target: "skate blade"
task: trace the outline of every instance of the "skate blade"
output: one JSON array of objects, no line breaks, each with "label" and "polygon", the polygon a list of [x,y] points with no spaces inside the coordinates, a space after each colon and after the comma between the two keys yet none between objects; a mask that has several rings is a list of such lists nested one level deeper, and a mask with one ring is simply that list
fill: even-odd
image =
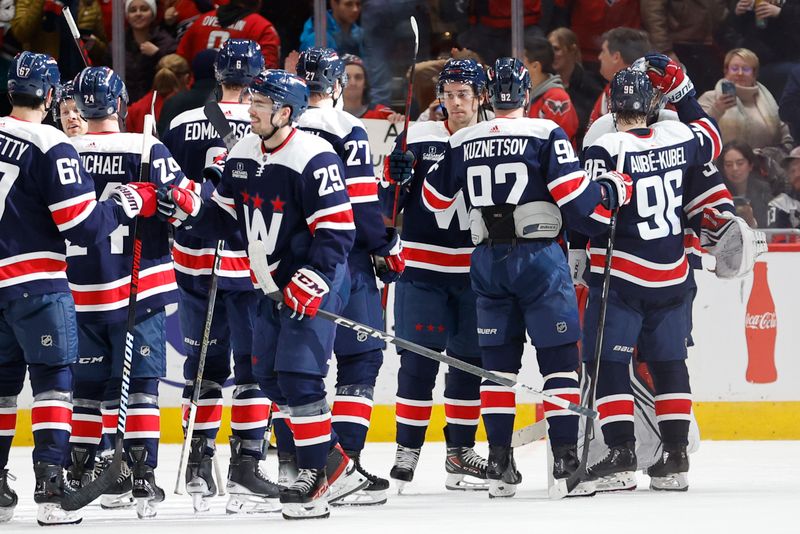
[{"label": "skate blade", "polygon": [[405,481],[397,479],[391,479],[394,483],[397,490],[397,494],[400,495],[402,494],[406,486],[409,482],[410,481]]},{"label": "skate blade", "polygon": [[327,501],[332,504],[351,494],[363,489],[369,485],[369,480],[357,471],[354,463],[351,459],[345,471],[330,486],[330,495]]},{"label": "skate blade", "polygon": [[236,494],[230,492],[229,499],[226,505],[226,513],[230,515],[239,514],[248,514],[273,513],[281,511],[281,504],[277,498],[272,499],[254,495]]},{"label": "skate blade", "polygon": [[490,485],[488,479],[482,479],[469,475],[449,473],[446,479],[445,486],[447,490],[456,491],[487,491]]},{"label": "skate blade", "polygon": [[150,519],[156,517],[157,513],[157,503],[152,499],[141,498],[136,500],[136,509],[137,515],[139,519]]},{"label": "skate blade", "polygon": [[561,479],[555,479],[553,485],[548,487],[548,497],[552,500],[559,500],[565,498],[569,493],[567,485],[567,478]]},{"label": "skate blade", "polygon": [[595,488],[597,492],[633,491],[637,486],[637,481],[635,471],[626,471],[607,476],[601,477],[594,481]]},{"label": "skate blade", "polygon": [[285,503],[282,507],[282,514],[284,519],[291,520],[314,519],[321,519],[328,518],[330,514],[328,503],[323,497],[315,500],[309,503]]},{"label": "skate blade", "polygon": [[64,511],[59,504],[53,503],[42,503],[38,505],[37,516],[37,523],[42,526],[77,524],[82,521],[82,515],[77,511]]},{"label": "skate blade", "polygon": [[672,474],[665,477],[651,477],[650,488],[651,490],[660,491],[688,491],[688,478],[686,473],[675,473],[677,474]]},{"label": "skate blade", "polygon": [[210,510],[210,506],[211,496],[205,496],[202,494],[191,494],[192,499],[193,509],[195,513],[202,513],[206,512]]},{"label": "skate blade", "polygon": [[11,506],[7,507],[0,507],[0,523],[9,522],[13,516],[14,512],[15,506]]},{"label": "skate blade", "polygon": [[131,491],[117,495],[101,495],[100,502],[101,508],[109,510],[116,509],[126,509],[136,505],[136,501],[132,496],[132,492]]},{"label": "skate blade", "polygon": [[387,495],[385,490],[373,491],[359,490],[331,504],[333,506],[376,506],[385,504],[388,500]]},{"label": "skate blade", "polygon": [[517,485],[504,482],[503,480],[489,480],[489,499],[500,498],[512,498],[515,494]]}]

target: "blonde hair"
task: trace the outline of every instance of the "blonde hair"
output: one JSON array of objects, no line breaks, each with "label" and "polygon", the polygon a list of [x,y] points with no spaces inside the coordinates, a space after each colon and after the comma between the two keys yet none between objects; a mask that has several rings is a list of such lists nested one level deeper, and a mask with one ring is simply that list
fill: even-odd
[{"label": "blonde hair", "polygon": [[187,85],[185,75],[190,74],[190,68],[188,62],[181,56],[177,54],[168,54],[162,58],[158,63],[153,81],[153,88],[159,95],[166,96],[187,89]]},{"label": "blonde hair", "polygon": [[560,27],[551,31],[548,35],[548,40],[551,38],[555,39],[564,50],[565,54],[571,55],[577,64],[581,64],[581,54],[577,34],[569,28],[564,27]]},{"label": "blonde hair", "polygon": [[751,50],[744,48],[738,48],[730,50],[725,56],[723,67],[725,72],[727,71],[730,61],[735,57],[739,57],[747,63],[753,68],[754,77],[757,77],[760,63],[757,55]]}]

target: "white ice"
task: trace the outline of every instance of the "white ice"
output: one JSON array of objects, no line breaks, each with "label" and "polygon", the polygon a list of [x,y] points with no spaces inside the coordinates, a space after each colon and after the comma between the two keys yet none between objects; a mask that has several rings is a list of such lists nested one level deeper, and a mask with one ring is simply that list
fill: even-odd
[{"label": "white ice", "polygon": [[[704,441],[699,451],[691,457],[690,488],[687,493],[659,493],[648,490],[649,478],[639,472],[637,491],[552,502],[546,496],[545,441],[516,450],[517,464],[524,478],[514,499],[489,500],[486,493],[451,492],[444,489],[444,443],[426,443],[414,480],[400,497],[392,487],[388,504],[379,507],[332,508],[330,520],[284,521],[279,514],[252,516],[226,516],[224,507],[227,497],[216,497],[209,513],[193,515],[189,497],[172,495],[179,452],[177,444],[161,447],[157,481],[168,493],[155,520],[138,521],[133,510],[104,511],[94,504],[86,508],[82,525],[55,528],[57,532],[91,532],[101,534],[223,533],[227,529],[235,529],[244,534],[313,532],[317,534],[435,534],[489,534],[626,533],[659,534],[800,533],[800,441],[722,442]],[[11,523],[0,524],[0,533],[32,532],[41,528],[36,525],[30,448],[12,448],[9,470],[19,479],[12,483],[21,499]],[[363,455],[366,469],[386,477],[393,461],[394,443],[369,443]],[[273,479],[277,468],[275,455],[269,455],[264,467]],[[227,446],[219,449],[222,471],[227,470]],[[478,451],[485,454],[486,444],[478,444]]]}]

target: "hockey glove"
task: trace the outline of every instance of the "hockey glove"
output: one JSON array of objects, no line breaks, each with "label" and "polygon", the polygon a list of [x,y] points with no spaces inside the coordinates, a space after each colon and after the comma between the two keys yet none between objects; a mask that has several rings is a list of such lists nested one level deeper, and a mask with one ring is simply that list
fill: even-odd
[{"label": "hockey glove", "polygon": [[413,172],[416,162],[414,154],[409,150],[402,152],[399,148],[395,148],[386,158],[384,164],[384,177],[389,183],[403,186],[409,183],[413,176]]},{"label": "hockey glove", "polygon": [[604,189],[605,194],[602,200],[603,206],[611,210],[616,209],[629,203],[632,195],[632,189],[633,183],[631,177],[627,174],[621,173],[617,171],[607,171],[596,178],[596,180]]},{"label": "hockey glove", "polygon": [[647,64],[647,74],[653,86],[664,94],[671,103],[675,103],[681,100],[685,96],[689,94],[694,94],[694,88],[693,84],[680,65],[664,54],[652,53],[644,56]]},{"label": "hockey glove", "polygon": [[300,320],[307,318],[314,318],[325,296],[330,290],[330,285],[325,276],[311,267],[302,267],[296,271],[283,291],[284,304],[291,310],[290,318]]},{"label": "hockey glove", "polygon": [[751,272],[758,256],[767,251],[766,235],[762,232],[754,230],[741,218],[728,212],[721,212],[713,208],[706,208],[702,215],[700,245],[716,258],[715,275],[722,279],[739,278]]},{"label": "hockey glove", "polygon": [[585,279],[585,274],[587,269],[588,259],[587,253],[585,249],[568,249],[568,262],[572,277],[573,285],[587,287],[589,287]]},{"label": "hockey glove", "polygon": [[110,194],[110,198],[122,207],[126,215],[132,219],[138,215],[146,218],[154,215],[156,211],[156,191],[155,187],[152,183],[144,182],[133,182],[126,184],[120,184],[113,189]]},{"label": "hockey glove", "polygon": [[381,281],[385,284],[396,282],[402,274],[405,268],[405,262],[402,252],[402,241],[394,228],[387,228],[387,233],[391,239],[388,244],[373,255],[373,261],[376,274]]},{"label": "hockey glove", "polygon": [[159,218],[172,224],[173,226],[178,227],[193,219],[197,218],[202,207],[202,202],[200,196],[192,190],[172,186],[159,188],[158,193],[158,214]]},{"label": "hockey glove", "polygon": [[228,153],[225,152],[215,157],[212,164],[202,170],[202,175],[205,180],[212,182],[215,187],[219,184],[226,162]]}]

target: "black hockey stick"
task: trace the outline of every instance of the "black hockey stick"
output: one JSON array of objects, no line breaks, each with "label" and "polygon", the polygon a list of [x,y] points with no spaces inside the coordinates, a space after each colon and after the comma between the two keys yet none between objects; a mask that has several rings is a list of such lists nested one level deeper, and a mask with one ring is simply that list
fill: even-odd
[{"label": "black hockey stick", "polygon": [[[611,211],[608,235],[608,241],[605,258],[598,324],[594,350],[594,365],[593,374],[587,377],[591,382],[588,395],[586,408],[594,411],[597,384],[599,376],[599,371],[608,299],[611,277],[611,266],[615,240],[618,208]],[[565,497],[587,478],[587,474],[590,443],[594,437],[594,421],[586,421],[584,429],[583,449],[579,465],[575,472],[565,479],[557,480],[552,488],[551,498],[558,499]],[[623,173],[625,156],[624,143],[620,141],[618,150],[616,171]]]},{"label": "black hockey stick", "polygon": [[[123,481],[122,470],[124,441],[134,344],[134,335],[142,246],[139,230],[138,217],[133,219],[133,245],[130,290],[126,328],[120,399],[118,410],[118,420],[112,460],[108,468],[94,481],[73,493],[67,493],[62,500],[62,508],[68,511],[77,510],[87,505],[106,492],[118,481]],[[145,115],[139,181],[144,182],[149,181],[152,134],[155,120],[152,115]]]},{"label": "black hockey stick", "polygon": [[[556,396],[550,395],[533,387],[435,351],[380,330],[357,322],[323,309],[318,309],[317,316],[364,335],[384,341],[468,373],[516,390],[530,393],[544,399],[548,402],[592,419],[597,418],[597,412]],[[259,287],[268,297],[277,302],[283,303],[283,294],[273,280],[268,266],[266,249],[262,241],[258,240],[249,242],[248,253],[251,267]]]}]

